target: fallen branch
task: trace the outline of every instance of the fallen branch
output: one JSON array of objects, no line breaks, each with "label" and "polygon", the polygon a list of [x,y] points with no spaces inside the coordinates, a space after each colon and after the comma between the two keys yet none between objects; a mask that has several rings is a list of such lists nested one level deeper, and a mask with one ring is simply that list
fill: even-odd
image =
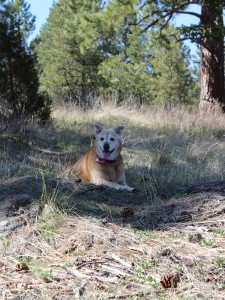
[{"label": "fallen branch", "polygon": [[209,225],[216,224],[220,223],[225,224],[225,219],[221,220],[210,220],[195,222],[188,222],[182,223],[184,222],[180,223],[181,222],[177,223],[169,223],[161,224],[157,224],[157,229],[160,228],[178,227],[183,227],[199,225]]},{"label": "fallen branch", "polygon": [[126,276],[130,276],[130,274],[122,271],[118,269],[116,269],[107,265],[102,265],[101,267],[106,270],[109,271],[114,274],[118,276],[121,276],[119,275],[126,277]]},{"label": "fallen branch", "polygon": [[132,268],[132,265],[129,263],[123,260],[116,255],[114,254],[111,255],[111,256],[114,260],[118,262],[127,268],[130,269]]},{"label": "fallen branch", "polygon": [[89,261],[81,263],[82,264],[77,265],[77,269],[81,269],[83,267],[87,265],[92,265],[103,264],[107,262],[105,261],[96,261],[92,260],[94,261]]},{"label": "fallen branch", "polygon": [[51,266],[60,267],[64,269],[66,271],[71,275],[80,279],[86,279],[91,280],[96,279],[103,282],[109,282],[113,283],[118,281],[119,278],[117,277],[107,277],[92,275],[87,275],[80,272],[74,269],[72,269],[63,265],[64,264],[51,264],[53,265],[48,265]]}]

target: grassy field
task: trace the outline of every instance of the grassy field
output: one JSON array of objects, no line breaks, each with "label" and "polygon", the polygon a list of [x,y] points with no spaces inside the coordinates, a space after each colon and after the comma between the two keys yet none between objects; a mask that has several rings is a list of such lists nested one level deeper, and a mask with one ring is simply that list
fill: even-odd
[{"label": "grassy field", "polygon": [[56,178],[61,176],[60,173],[66,160],[75,155],[81,155],[87,150],[93,140],[92,123],[99,123],[107,127],[112,127],[121,124],[129,125],[125,132],[123,154],[126,166],[126,171],[129,184],[147,190],[153,201],[158,195],[169,194],[181,185],[212,180],[223,180],[225,172],[225,136],[224,132],[225,122],[224,117],[205,117],[180,109],[170,111],[154,108],[148,108],[141,110],[107,107],[102,111],[96,111],[92,110],[85,113],[69,106],[54,110],[51,124],[46,127],[40,127],[33,125],[28,126],[18,134],[6,133],[2,135],[1,148],[5,150],[1,152],[1,170],[0,179],[4,180],[16,176],[36,174],[41,171],[46,175]]},{"label": "grassy field", "polygon": [[[223,181],[225,173],[225,116],[199,116],[196,112],[175,108],[169,111],[161,108],[145,107],[141,109],[106,106],[100,110],[81,111],[70,105],[54,109],[51,122],[44,127],[36,124],[29,124],[19,131],[11,130],[2,134],[0,140],[0,189],[2,202],[19,194],[27,194],[33,198],[31,205],[24,208],[23,214],[17,214],[11,218],[21,218],[27,221],[10,235],[3,238],[0,244],[1,255],[0,260],[0,288],[2,299],[224,299],[225,281],[225,261],[224,242],[225,224],[224,219],[225,189]],[[124,136],[123,156],[128,184],[136,188],[137,193],[129,193],[78,183],[68,163],[73,157],[84,153],[93,141],[92,123],[97,123],[110,128],[123,124],[127,125]],[[14,212],[21,208],[19,204],[10,209]]]}]

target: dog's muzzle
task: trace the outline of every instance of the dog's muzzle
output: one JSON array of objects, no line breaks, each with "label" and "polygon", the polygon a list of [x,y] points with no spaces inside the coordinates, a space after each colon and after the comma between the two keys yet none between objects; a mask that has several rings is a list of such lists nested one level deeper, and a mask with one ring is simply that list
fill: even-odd
[{"label": "dog's muzzle", "polygon": [[108,143],[105,143],[103,146],[104,152],[109,152],[109,149],[110,147]]}]

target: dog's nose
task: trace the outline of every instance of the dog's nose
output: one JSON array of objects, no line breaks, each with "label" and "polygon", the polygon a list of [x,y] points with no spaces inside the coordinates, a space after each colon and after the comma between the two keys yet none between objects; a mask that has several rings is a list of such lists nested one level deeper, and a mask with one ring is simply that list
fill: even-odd
[{"label": "dog's nose", "polygon": [[109,144],[107,143],[105,143],[103,147],[105,152],[109,151]]}]

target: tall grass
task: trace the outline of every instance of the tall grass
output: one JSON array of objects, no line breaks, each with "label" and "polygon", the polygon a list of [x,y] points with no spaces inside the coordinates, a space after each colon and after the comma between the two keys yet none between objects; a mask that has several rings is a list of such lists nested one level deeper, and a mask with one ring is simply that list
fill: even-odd
[{"label": "tall grass", "polygon": [[[201,116],[195,111],[191,111],[184,108],[176,108],[169,110],[157,107],[144,107],[140,108],[118,107],[111,105],[98,106],[101,108],[84,111],[72,105],[72,103],[55,109],[52,115],[52,121],[47,128],[31,125],[26,127],[23,134],[23,139],[29,146],[29,153],[24,153],[22,162],[16,161],[17,168],[15,168],[15,157],[9,157],[0,164],[7,169],[7,173],[1,172],[1,176],[12,173],[16,176],[27,172],[34,173],[38,170],[52,177],[59,177],[64,160],[67,155],[77,155],[85,153],[93,140],[92,123],[98,123],[111,128],[120,124],[127,124],[128,126],[125,132],[123,152],[128,184],[146,192],[146,198],[151,200],[163,195],[164,196],[174,193],[179,186],[207,181],[224,179],[225,173],[225,116]],[[1,156],[8,152],[6,147]]]},{"label": "tall grass", "polygon": [[[70,106],[63,109],[58,109],[54,111],[54,121],[60,126],[68,126],[71,130],[78,131],[90,136],[92,135],[91,123],[100,123],[108,127],[112,127],[117,125],[126,123],[128,126],[125,133],[123,154],[125,162],[129,184],[145,189],[150,198],[154,198],[158,195],[168,195],[180,185],[189,184],[211,180],[220,180],[224,178],[225,173],[224,169],[225,159],[225,138],[224,134],[225,124],[225,117],[222,115],[216,116],[200,116],[196,111],[192,111],[182,108],[176,108],[169,110],[157,107],[144,107],[138,110],[125,107],[117,107],[107,106],[102,110],[91,110],[85,113],[81,111],[74,109]],[[79,145],[79,139],[74,143]]]}]

